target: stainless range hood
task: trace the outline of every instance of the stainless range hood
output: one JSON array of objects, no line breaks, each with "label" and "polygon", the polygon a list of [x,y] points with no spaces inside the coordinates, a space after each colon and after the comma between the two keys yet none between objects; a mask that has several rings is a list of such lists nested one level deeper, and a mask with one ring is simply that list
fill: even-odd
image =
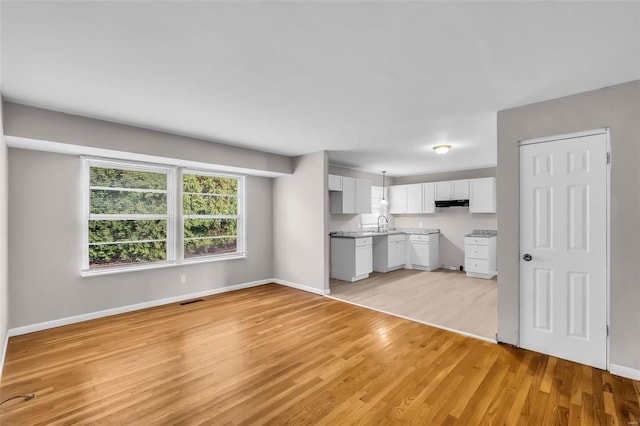
[{"label": "stainless range hood", "polygon": [[439,208],[448,207],[468,207],[469,205],[469,200],[467,199],[464,199],[460,200],[439,200],[441,201],[436,200],[435,202],[435,206]]}]

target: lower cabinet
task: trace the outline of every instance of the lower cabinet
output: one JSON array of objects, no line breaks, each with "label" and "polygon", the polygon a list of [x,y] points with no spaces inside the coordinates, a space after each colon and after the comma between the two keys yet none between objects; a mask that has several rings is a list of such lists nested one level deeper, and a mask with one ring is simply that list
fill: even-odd
[{"label": "lower cabinet", "polygon": [[406,243],[407,237],[405,234],[391,234],[393,235],[377,236],[373,236],[373,270],[377,272],[386,272],[397,269],[404,268],[407,261],[406,253],[407,249]]},{"label": "lower cabinet", "polygon": [[427,235],[421,234],[410,234],[408,244],[409,254],[406,267],[409,269],[415,269],[431,271],[440,268],[439,251],[439,243],[440,233]]},{"label": "lower cabinet", "polygon": [[331,274],[331,278],[352,282],[367,278],[372,271],[372,237],[353,238],[331,237],[331,263],[330,268]]},{"label": "lower cabinet", "polygon": [[496,269],[496,236],[485,238],[465,237],[465,267],[466,275],[470,277],[489,279],[493,278],[497,274]]}]

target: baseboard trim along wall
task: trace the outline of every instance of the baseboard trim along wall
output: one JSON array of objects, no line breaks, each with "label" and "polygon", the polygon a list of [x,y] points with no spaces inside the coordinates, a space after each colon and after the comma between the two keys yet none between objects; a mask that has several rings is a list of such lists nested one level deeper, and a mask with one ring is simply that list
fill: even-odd
[{"label": "baseboard trim along wall", "polygon": [[[192,293],[130,305],[69,317],[9,329],[7,335],[6,340],[11,337],[53,328],[104,317],[143,309],[178,302],[195,298],[208,296],[252,287],[273,283],[320,295],[324,295],[329,294],[329,290],[323,290],[308,286],[274,278],[267,279],[228,286]],[[3,359],[6,351],[6,341],[2,355]]]},{"label": "baseboard trim along wall", "polygon": [[320,289],[292,282],[273,278],[272,282],[282,285],[301,290],[309,292],[320,295],[328,295],[331,291],[328,289]]},{"label": "baseboard trim along wall", "polygon": [[1,349],[2,351],[0,354],[0,385],[1,383],[2,375],[4,363],[8,346],[9,333],[8,330],[3,341],[3,345]]},{"label": "baseboard trim along wall", "polygon": [[614,364],[610,364],[609,369],[610,373],[616,375],[630,379],[635,380],[640,380],[640,370]]}]

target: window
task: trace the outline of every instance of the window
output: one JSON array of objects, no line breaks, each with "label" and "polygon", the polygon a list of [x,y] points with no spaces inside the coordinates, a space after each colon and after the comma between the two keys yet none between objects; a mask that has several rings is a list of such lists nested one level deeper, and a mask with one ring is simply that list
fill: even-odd
[{"label": "window", "polygon": [[380,201],[382,200],[383,188],[376,186],[372,186],[371,191],[372,191],[371,202],[371,214],[362,214],[361,216],[362,224],[363,228],[377,228],[378,224],[378,220],[379,216],[385,214],[380,207]]},{"label": "window", "polygon": [[242,245],[240,240],[242,222],[239,213],[241,209],[241,197],[238,196],[241,189],[241,180],[236,177],[225,176],[189,171],[183,171],[183,206],[184,236],[183,251],[185,259],[242,252]]},{"label": "window", "polygon": [[[243,203],[243,177],[216,174],[182,169],[171,166],[161,166],[94,159],[84,159],[86,181],[84,258],[83,275],[170,265],[187,261],[244,256],[243,231],[244,226]],[[182,208],[176,208],[176,197],[182,194]],[[181,182],[176,184],[176,175],[182,176]]]}]

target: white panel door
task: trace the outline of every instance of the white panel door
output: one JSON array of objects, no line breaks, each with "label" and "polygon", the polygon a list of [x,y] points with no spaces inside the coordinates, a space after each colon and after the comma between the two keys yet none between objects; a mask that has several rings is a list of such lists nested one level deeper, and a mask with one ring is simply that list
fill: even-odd
[{"label": "white panel door", "polygon": [[435,213],[435,184],[432,182],[428,183],[422,183],[423,195],[423,213]]},{"label": "white panel door", "polygon": [[464,179],[462,180],[456,180],[451,182],[452,188],[452,199],[455,200],[469,199],[469,179]]},{"label": "white panel door", "polygon": [[372,253],[372,245],[356,246],[355,249],[355,276],[361,276],[373,272]]},{"label": "white panel door", "polygon": [[607,308],[607,197],[606,134],[593,135],[524,145],[520,147],[520,328],[520,345],[526,348],[606,370]]},{"label": "white panel door", "polygon": [[406,185],[397,185],[389,187],[389,214],[401,214],[406,213],[407,207],[407,198]]},{"label": "white panel door", "polygon": [[342,213],[347,214],[356,214],[356,180],[352,178],[347,177],[343,177],[342,182]]}]

